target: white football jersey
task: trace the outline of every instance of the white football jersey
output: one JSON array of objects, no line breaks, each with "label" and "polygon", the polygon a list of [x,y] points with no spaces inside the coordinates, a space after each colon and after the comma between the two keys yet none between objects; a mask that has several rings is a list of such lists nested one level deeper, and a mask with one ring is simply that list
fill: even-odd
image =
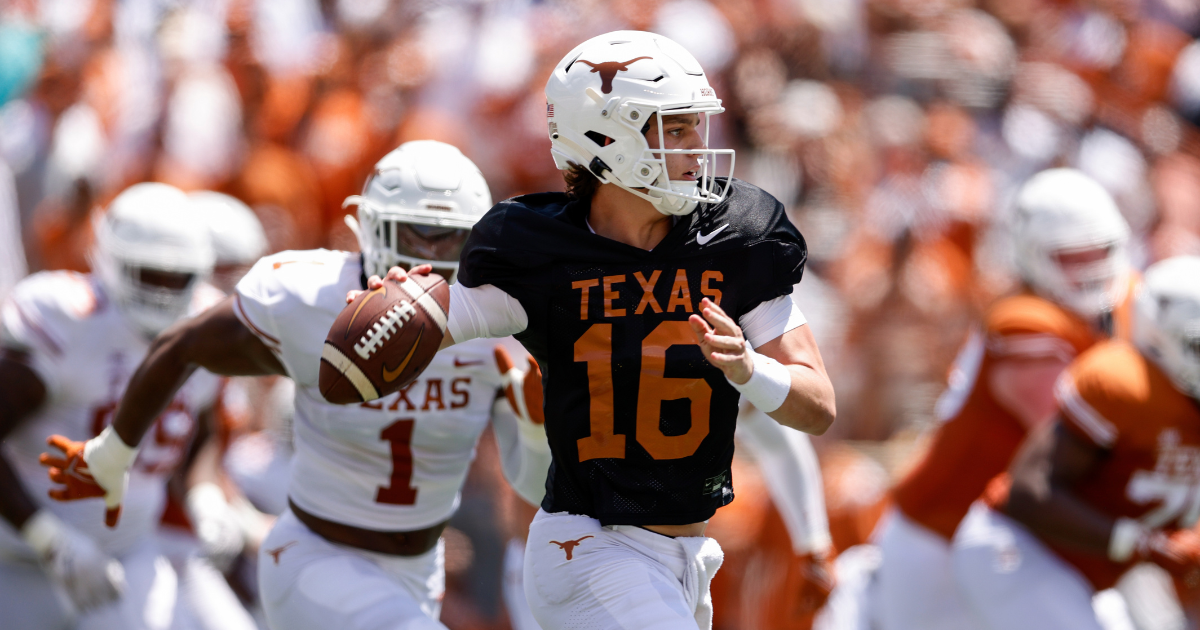
[{"label": "white football jersey", "polygon": [[317,385],[324,339],[344,306],[347,291],[362,289],[360,254],[338,251],[314,250],[283,252],[261,259],[237,285],[235,311],[244,324],[275,352],[296,384],[294,427],[295,452],[288,498],[303,510],[330,521],[379,531],[413,531],[447,520],[458,506],[461,488],[479,438],[492,416],[492,407],[502,383],[492,350],[502,342],[521,366],[526,352],[515,340],[475,340],[439,352],[419,378],[400,392],[360,405],[333,405],[324,400]]},{"label": "white football jersey", "polygon": [[[90,275],[62,271],[38,273],[23,280],[13,290],[0,312],[0,339],[5,347],[27,350],[31,366],[47,387],[47,397],[41,408],[12,431],[4,441],[4,452],[33,498],[79,530],[91,535],[107,552],[118,555],[155,530],[163,511],[166,481],[184,457],[202,411],[214,405],[221,382],[216,376],[199,369],[181,388],[165,413],[157,419],[143,440],[129,482],[118,527],[111,529],[103,524],[104,504],[100,498],[63,503],[49,499],[47,493],[52,486],[45,467],[38,463],[39,454],[52,450],[46,444],[47,437],[55,433],[80,442],[92,438],[111,422],[125,388],[149,348],[149,340],[132,327],[107,298],[100,283]],[[8,523],[0,520],[0,554],[11,553],[32,557],[32,553]],[[218,290],[204,284],[196,293],[191,312],[195,314],[216,303],[222,296]]]}]

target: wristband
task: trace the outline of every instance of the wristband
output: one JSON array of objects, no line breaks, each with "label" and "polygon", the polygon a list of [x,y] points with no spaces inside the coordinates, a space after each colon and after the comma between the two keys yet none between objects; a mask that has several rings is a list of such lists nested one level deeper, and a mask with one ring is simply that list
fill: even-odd
[{"label": "wristband", "polygon": [[1124,517],[1117,519],[1112,529],[1108,546],[1108,558],[1115,562],[1123,563],[1129,560],[1133,555],[1140,541],[1147,533],[1146,528],[1136,520]]},{"label": "wristband", "polygon": [[750,378],[746,383],[739,385],[729,381],[731,385],[758,409],[766,413],[773,412],[782,406],[791,389],[791,374],[786,366],[771,358],[749,350],[753,363],[753,371]]},{"label": "wristband", "polygon": [[27,519],[20,531],[23,538],[30,547],[41,557],[47,556],[56,544],[65,534],[65,525],[57,516],[45,509],[40,509]]},{"label": "wristband", "polygon": [[107,492],[105,499],[108,508],[117,508],[123,496],[125,479],[138,454],[137,448],[126,445],[110,424],[99,435],[86,443],[83,453],[83,459],[87,464],[89,471],[98,484]]}]

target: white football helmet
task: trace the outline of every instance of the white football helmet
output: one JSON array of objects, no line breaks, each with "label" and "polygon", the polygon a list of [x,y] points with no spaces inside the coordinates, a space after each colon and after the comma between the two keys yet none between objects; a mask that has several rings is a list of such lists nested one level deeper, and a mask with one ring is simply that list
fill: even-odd
[{"label": "white football helmet", "polygon": [[[636,31],[616,31],[587,40],[569,53],[557,64],[546,85],[548,126],[554,160],[559,170],[567,170],[573,164],[589,169],[601,182],[611,183],[651,202],[660,212],[670,215],[686,215],[700,202],[713,203],[724,200],[725,188],[716,191],[714,180],[717,154],[729,156],[728,178],[733,179],[734,151],[708,149],[709,116],[725,111],[696,59],[679,44],[658,34]],[[704,149],[651,149],[643,133],[652,116],[699,114],[704,125]],[[670,181],[665,156],[674,153],[700,156],[699,182]],[[666,147],[661,124],[658,147]]]},{"label": "white football helmet", "polygon": [[[1013,220],[1016,263],[1022,277],[1037,293],[1089,319],[1111,310],[1126,297],[1130,265],[1127,248],[1130,230],[1112,198],[1102,186],[1080,171],[1066,168],[1044,170],[1026,182],[1018,192]],[[1098,249],[1107,251],[1103,259],[1067,270],[1059,261],[1059,255]]]},{"label": "white football helmet", "polygon": [[139,183],[120,193],[94,222],[96,244],[91,255],[93,269],[116,306],[136,328],[153,337],[187,313],[196,286],[211,274],[214,261],[208,226],[191,205],[186,194],[171,186],[159,183]]},{"label": "white football helmet", "polygon": [[209,225],[216,265],[251,265],[267,252],[267,239],[262,225],[255,213],[243,202],[229,195],[211,191],[198,191],[187,194],[194,208],[205,218]]},{"label": "white football helmet", "polygon": [[363,257],[365,274],[383,276],[391,266],[401,264],[409,267],[427,263],[439,270],[449,271],[448,281],[452,282],[457,273],[459,256],[471,228],[492,206],[491,194],[485,179],[474,163],[452,145],[430,140],[406,142],[382,158],[366,181],[362,195],[348,196],[342,207],[357,206],[357,219],[348,215],[345,222],[357,236]]},{"label": "white football helmet", "polygon": [[213,191],[198,191],[187,194],[193,207],[208,223],[215,259],[211,282],[223,291],[231,292],[238,281],[260,257],[266,253],[268,245],[263,226],[255,214],[246,204],[231,196]]},{"label": "white football helmet", "polygon": [[1133,340],[1139,350],[1161,368],[1181,391],[1193,397],[1200,398],[1200,256],[1180,256],[1161,261],[1148,268],[1136,295],[1133,322]]}]

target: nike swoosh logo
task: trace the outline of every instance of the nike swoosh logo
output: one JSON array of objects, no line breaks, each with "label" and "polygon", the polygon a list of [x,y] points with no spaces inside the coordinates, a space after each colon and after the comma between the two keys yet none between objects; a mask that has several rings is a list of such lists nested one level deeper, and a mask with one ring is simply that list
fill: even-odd
[{"label": "nike swoosh logo", "polygon": [[389,369],[385,364],[383,367],[383,375],[385,382],[389,383],[395,380],[408,364],[412,358],[421,341],[423,334],[424,326],[418,332],[418,336],[412,345],[407,355],[399,365],[393,370]]},{"label": "nike swoosh logo", "polygon": [[730,224],[725,224],[706,235],[702,234],[698,234],[696,238],[697,243],[702,246],[705,245],[715,237],[719,233],[725,229]]},{"label": "nike swoosh logo", "polygon": [[351,329],[356,318],[366,304],[369,301],[378,295],[382,295],[386,297],[386,285],[372,291],[360,304],[355,311],[348,323],[344,338],[348,338]]},{"label": "nike swoosh logo", "polygon": [[485,361],[470,361],[462,362],[457,355],[454,359],[454,366],[457,368],[467,367],[470,366],[483,365]]}]

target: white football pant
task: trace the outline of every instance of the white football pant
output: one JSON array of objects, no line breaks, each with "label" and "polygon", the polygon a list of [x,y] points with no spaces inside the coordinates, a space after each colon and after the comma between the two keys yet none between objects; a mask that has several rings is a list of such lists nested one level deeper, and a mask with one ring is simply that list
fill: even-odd
[{"label": "white football pant", "polygon": [[283,513],[261,547],[258,557],[260,597],[269,627],[279,630],[447,630],[438,620],[445,589],[443,541],[424,555],[408,557],[375,553],[332,543],[312,532],[288,510]]},{"label": "white football pant", "polygon": [[876,574],[877,586],[876,618],[882,630],[974,630],[984,627],[973,614],[954,577],[950,542],[909,518],[900,510],[891,508],[881,520],[876,535],[883,560]]},{"label": "white football pant", "polygon": [[953,544],[953,563],[960,586],[972,608],[991,630],[1129,630],[1133,629],[1123,598],[1111,588],[1096,595],[1092,586],[1077,569],[1067,563],[1022,525],[1009,517],[991,509],[981,502],[976,502],[957,530]]},{"label": "white football pant", "polygon": [[168,560],[161,555],[155,541],[150,538],[116,559],[123,565],[126,583],[123,595],[113,603],[85,613],[77,613],[66,597],[36,563],[29,561],[0,559],[0,626],[7,630],[46,630],[72,628],[79,630],[167,630],[171,627],[176,601],[178,584],[177,577]]},{"label": "white football pant", "polygon": [[708,587],[724,558],[717,541],[704,537],[667,537],[636,526],[601,526],[597,519],[565,513],[548,514],[540,510],[531,524],[525,551],[524,588],[533,616],[544,630],[710,630],[712,625],[712,602]]},{"label": "white football pant", "polygon": [[179,589],[170,630],[258,630],[257,624],[233,591],[223,574],[201,555],[201,546],[198,540],[188,532],[169,527],[159,528],[158,537],[159,547],[177,575]]}]

